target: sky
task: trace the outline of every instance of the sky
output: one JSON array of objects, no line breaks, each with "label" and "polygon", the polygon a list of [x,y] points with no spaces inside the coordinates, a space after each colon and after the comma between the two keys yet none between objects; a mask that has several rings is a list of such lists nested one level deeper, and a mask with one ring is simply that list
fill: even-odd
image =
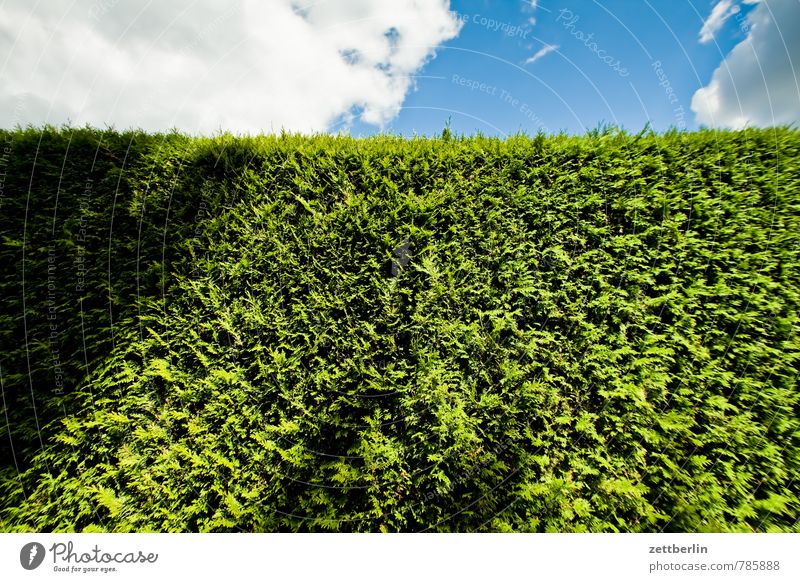
[{"label": "sky", "polygon": [[798,124],[800,117],[800,0],[236,0],[224,3],[213,0],[38,0],[0,0],[0,127],[49,123],[166,131],[172,128],[190,134],[300,132],[325,132],[367,135],[384,132],[405,135],[436,135],[448,126],[455,133],[505,136],[516,133],[583,133],[609,123],[635,133],[649,126],[657,131],[706,127],[735,128]]}]

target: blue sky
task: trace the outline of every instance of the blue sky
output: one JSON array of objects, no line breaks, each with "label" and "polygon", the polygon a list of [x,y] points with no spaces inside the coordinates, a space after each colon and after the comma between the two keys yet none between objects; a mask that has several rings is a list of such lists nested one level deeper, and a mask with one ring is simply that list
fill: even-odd
[{"label": "blue sky", "polygon": [[[691,129],[699,127],[691,108],[692,95],[707,83],[728,52],[746,36],[738,22],[755,6],[742,5],[739,19],[729,18],[715,36],[717,42],[699,43],[698,36],[712,4],[703,0],[635,1],[628,0],[582,1],[541,0],[533,11],[523,2],[492,2],[484,0],[460,0],[451,4],[464,24],[458,37],[444,44],[418,76],[416,90],[410,92],[398,117],[387,128],[402,134],[439,132],[449,118],[452,129],[460,133],[510,134],[518,131],[582,133],[606,122],[637,132],[648,123],[659,132],[672,127]],[[558,45],[557,49],[526,65],[526,61],[546,45]],[[368,133],[376,130],[362,124],[354,131]],[[586,44],[597,43],[597,52]]]},{"label": "blue sky", "polygon": [[656,130],[797,124],[800,118],[800,0],[415,0],[169,0],[73,0],[64,4],[6,0],[0,3],[0,127],[49,123],[166,131],[172,128],[188,133],[341,132],[364,136],[384,131],[405,135],[440,133],[446,124],[460,134],[581,133],[609,123],[637,133],[648,124]]}]

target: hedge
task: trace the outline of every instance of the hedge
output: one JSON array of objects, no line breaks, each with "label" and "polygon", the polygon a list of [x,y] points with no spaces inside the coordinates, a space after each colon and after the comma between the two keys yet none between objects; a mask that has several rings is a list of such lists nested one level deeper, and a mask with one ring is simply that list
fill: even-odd
[{"label": "hedge", "polygon": [[527,531],[531,532],[800,531],[800,418],[798,309],[800,302],[800,131],[789,128],[629,134],[610,127],[579,136],[442,137],[238,136],[197,137],[65,127],[0,130],[1,318],[0,531]]}]

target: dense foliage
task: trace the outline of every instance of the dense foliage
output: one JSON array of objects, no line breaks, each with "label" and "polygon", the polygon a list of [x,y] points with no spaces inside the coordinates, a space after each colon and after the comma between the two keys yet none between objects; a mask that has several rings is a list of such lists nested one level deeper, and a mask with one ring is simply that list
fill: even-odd
[{"label": "dense foliage", "polygon": [[800,420],[798,308],[800,301],[800,132],[790,129],[628,135],[610,128],[579,137],[429,138],[294,136],[197,138],[68,128],[0,131],[0,263],[2,267],[0,529],[52,531],[800,531]]}]

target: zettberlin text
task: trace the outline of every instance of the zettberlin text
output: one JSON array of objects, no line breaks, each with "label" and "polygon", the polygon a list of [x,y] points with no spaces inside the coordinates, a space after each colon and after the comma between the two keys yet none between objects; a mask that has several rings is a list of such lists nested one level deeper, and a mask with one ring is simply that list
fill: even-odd
[{"label": "zettberlin text", "polygon": [[708,553],[708,546],[701,546],[697,544],[693,544],[690,546],[680,546],[673,544],[672,545],[654,546],[649,546],[649,553],[668,554],[688,553],[693,554],[697,553],[702,554]]}]

